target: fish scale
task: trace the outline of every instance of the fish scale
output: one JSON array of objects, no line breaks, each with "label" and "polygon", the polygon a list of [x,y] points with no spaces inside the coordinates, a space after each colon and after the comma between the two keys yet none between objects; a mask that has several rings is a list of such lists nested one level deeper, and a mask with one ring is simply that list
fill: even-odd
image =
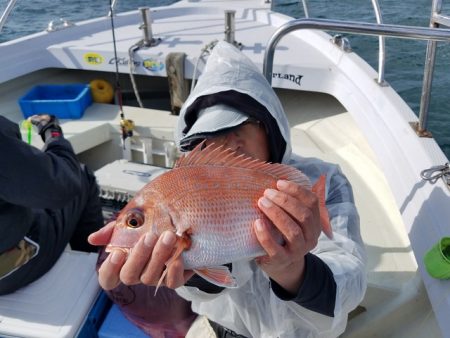
[{"label": "fish scale", "polygon": [[[192,232],[191,238],[192,242],[190,249],[184,252],[183,256],[186,268],[193,268],[201,266],[212,266],[224,264],[239,259],[258,256],[264,253],[252,229],[252,224],[255,219],[264,217],[256,203],[257,199],[262,196],[264,189],[268,187],[275,187],[276,178],[253,170],[246,170],[244,174],[242,169],[223,166],[195,165],[196,166],[177,168],[171,171],[160,184],[155,181],[154,190],[162,190],[166,184],[176,186],[183,194],[169,193],[165,196],[167,204],[171,205],[173,210],[178,210],[171,214],[173,223],[177,228],[177,224],[188,224]],[[177,212],[187,210],[187,212]]]}]

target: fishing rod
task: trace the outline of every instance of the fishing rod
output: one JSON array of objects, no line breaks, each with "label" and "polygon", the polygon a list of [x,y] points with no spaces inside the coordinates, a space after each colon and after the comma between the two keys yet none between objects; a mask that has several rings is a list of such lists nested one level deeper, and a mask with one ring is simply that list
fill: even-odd
[{"label": "fishing rod", "polygon": [[125,140],[129,137],[133,136],[134,123],[131,119],[126,119],[123,109],[122,93],[119,78],[119,74],[117,50],[114,21],[114,10],[112,0],[109,0],[110,6],[110,12],[109,14],[111,22],[111,26],[113,43],[114,54],[115,66],[115,90],[116,102],[118,103],[120,112],[120,119],[121,117],[120,123],[122,138],[123,149],[125,149]]}]

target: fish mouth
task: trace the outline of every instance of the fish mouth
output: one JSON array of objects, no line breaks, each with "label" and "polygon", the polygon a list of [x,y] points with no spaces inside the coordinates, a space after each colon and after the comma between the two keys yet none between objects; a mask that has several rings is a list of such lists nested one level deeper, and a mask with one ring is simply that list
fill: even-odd
[{"label": "fish mouth", "polygon": [[112,244],[108,244],[105,249],[105,252],[110,253],[117,250],[120,251],[125,252],[123,253],[129,254],[130,250],[130,248],[123,247],[111,245]]}]

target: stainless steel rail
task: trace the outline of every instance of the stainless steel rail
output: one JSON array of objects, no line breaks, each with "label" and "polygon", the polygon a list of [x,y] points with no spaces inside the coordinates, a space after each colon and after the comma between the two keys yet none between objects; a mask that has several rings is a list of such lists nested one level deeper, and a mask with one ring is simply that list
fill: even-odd
[{"label": "stainless steel rail", "polygon": [[[294,31],[302,29],[316,29],[328,31],[328,30],[346,33],[352,33],[365,35],[384,36],[403,38],[418,40],[441,41],[450,42],[450,29],[406,26],[400,25],[380,24],[345,21],[318,19],[297,19],[288,22],[278,28],[269,41],[264,55],[263,72],[270,84],[272,80],[273,62],[275,49],[280,40],[287,34]],[[428,104],[420,113],[419,119],[419,123],[416,131],[420,134],[426,132],[426,128],[428,109]],[[428,98],[431,87],[432,70],[429,83],[425,86],[425,78],[424,81],[424,91],[428,92]]]},{"label": "stainless steel rail", "polygon": [[[385,42],[383,36],[379,36],[379,47],[378,70],[378,76],[377,83],[382,86],[387,85],[384,79],[385,69]],[[383,23],[381,11],[378,0],[371,0],[373,9],[374,9],[376,21],[379,25]],[[302,0],[302,4],[305,18],[310,18],[308,6],[308,0]]]},{"label": "stainless steel rail", "polygon": [[[385,85],[384,75],[385,71],[385,43],[384,36],[379,36],[379,50],[378,71],[378,77],[377,82],[381,85]],[[382,19],[381,10],[379,4],[377,0],[372,0],[372,3],[375,13],[376,20],[378,24],[382,24],[383,23]]]},{"label": "stainless steel rail", "polygon": [[308,7],[307,0],[302,0],[303,9],[305,17],[305,18],[309,18],[310,16],[309,17],[309,12]]},{"label": "stainless steel rail", "polygon": [[115,12],[115,8],[117,4],[118,0],[113,0],[110,6],[109,13],[108,11],[108,16],[112,16]]},{"label": "stainless steel rail", "polygon": [[16,4],[17,0],[10,0],[5,9],[1,17],[0,18],[0,33],[10,13],[15,5],[15,2]]},{"label": "stainless steel rail", "polygon": [[[17,1],[18,0],[10,0],[0,18],[0,32],[2,31],[3,27],[7,20],[7,19],[15,5]],[[108,16],[111,16],[113,13],[117,4],[118,0],[113,0],[109,11]]]},{"label": "stainless steel rail", "polygon": [[[437,45],[436,41],[429,40],[427,46],[424,71],[424,77],[422,89],[419,113],[419,126],[427,126],[428,112],[431,93],[432,82],[435,64],[436,51]],[[430,26],[432,28],[442,30],[438,27],[443,26],[450,27],[450,18],[441,14],[442,4],[442,0],[433,0],[431,13]]]}]

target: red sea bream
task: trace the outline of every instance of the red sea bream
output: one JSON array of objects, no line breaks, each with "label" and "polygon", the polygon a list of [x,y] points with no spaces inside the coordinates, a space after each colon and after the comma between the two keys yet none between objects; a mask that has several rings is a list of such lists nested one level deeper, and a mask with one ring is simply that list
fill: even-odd
[{"label": "red sea bream", "polygon": [[[277,179],[294,181],[311,190],[310,180],[296,168],[285,165],[264,162],[236,154],[233,150],[199,144],[193,151],[179,159],[173,169],[157,177],[140,190],[118,215],[110,243],[107,247],[107,252],[116,249],[130,250],[142,235],[149,231],[159,235],[167,229],[176,233],[178,237],[176,255],[182,254],[186,269],[192,269],[201,276],[215,284],[230,287],[234,287],[234,280],[224,264],[243,259],[251,259],[265,254],[257,239],[253,229],[253,222],[259,218],[266,218],[257,206],[257,202],[266,188],[276,188]],[[332,234],[324,201],[325,178],[321,177],[313,190],[319,195],[323,230],[330,238]]]}]

